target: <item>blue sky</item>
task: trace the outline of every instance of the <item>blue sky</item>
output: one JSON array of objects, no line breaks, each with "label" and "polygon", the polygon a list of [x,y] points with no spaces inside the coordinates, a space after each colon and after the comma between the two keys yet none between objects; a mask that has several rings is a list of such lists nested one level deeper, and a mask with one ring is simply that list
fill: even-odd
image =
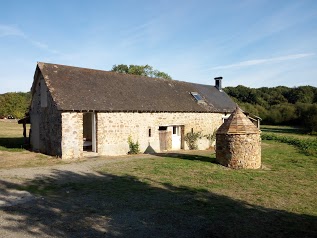
[{"label": "blue sky", "polygon": [[58,0],[50,1],[0,0],[0,92],[28,91],[31,86],[37,61],[105,70],[110,70],[114,64],[148,64],[171,75],[173,79],[206,84],[214,84],[214,77],[223,76],[223,86],[273,87],[281,85],[291,87],[303,85],[317,86],[317,1],[296,0],[262,1],[253,0],[239,1],[203,1],[151,0],[82,1]]}]

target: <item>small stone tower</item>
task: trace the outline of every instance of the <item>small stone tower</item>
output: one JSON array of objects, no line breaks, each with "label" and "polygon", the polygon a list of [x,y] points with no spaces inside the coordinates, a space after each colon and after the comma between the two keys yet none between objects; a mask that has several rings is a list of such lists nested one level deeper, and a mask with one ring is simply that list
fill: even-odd
[{"label": "small stone tower", "polygon": [[232,113],[230,117],[221,125],[217,131],[216,136],[216,158],[218,162],[222,165],[235,169],[246,168],[253,169],[257,169],[261,167],[261,142],[260,131],[247,117],[237,105],[236,110]]}]

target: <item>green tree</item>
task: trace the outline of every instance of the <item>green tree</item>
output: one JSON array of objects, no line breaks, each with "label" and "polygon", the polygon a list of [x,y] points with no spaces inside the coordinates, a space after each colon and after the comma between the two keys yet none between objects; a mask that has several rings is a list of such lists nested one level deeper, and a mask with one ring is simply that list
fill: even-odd
[{"label": "green tree", "polygon": [[144,76],[157,78],[172,79],[167,73],[163,72],[153,69],[153,67],[148,65],[130,65],[128,66],[124,64],[120,64],[118,65],[114,65],[111,70],[111,71],[119,73],[130,74]]},{"label": "green tree", "polygon": [[296,126],[302,126],[311,131],[317,131],[317,87],[305,86],[290,88],[284,86],[272,87],[273,88],[264,87],[256,89],[240,85],[236,87],[230,87],[224,88],[225,91],[235,102],[239,104],[242,109],[252,114],[259,116],[263,119],[262,124],[284,124]]},{"label": "green tree", "polygon": [[27,112],[30,102],[31,98],[31,94],[30,93],[16,92],[12,92],[8,93],[2,94],[0,96],[0,115],[5,115],[3,116],[11,115],[15,117],[16,118],[22,118],[25,114],[25,112]]}]

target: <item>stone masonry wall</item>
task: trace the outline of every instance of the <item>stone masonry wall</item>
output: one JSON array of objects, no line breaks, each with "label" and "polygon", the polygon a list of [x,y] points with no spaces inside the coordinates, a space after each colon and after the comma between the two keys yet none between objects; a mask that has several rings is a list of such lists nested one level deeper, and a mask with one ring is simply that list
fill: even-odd
[{"label": "stone masonry wall", "polygon": [[217,134],[216,153],[216,157],[218,162],[223,165],[234,169],[245,168],[256,169],[261,167],[261,139],[260,134]]},{"label": "stone masonry wall", "polygon": [[63,112],[62,115],[62,158],[65,159],[77,159],[82,157],[83,155],[83,113],[69,112]]},{"label": "stone masonry wall", "polygon": [[[140,145],[140,149],[142,153],[147,149],[151,147],[156,152],[160,152],[159,135],[159,126],[184,125],[184,134],[189,133],[193,127],[194,132],[201,131],[203,135],[210,134],[222,124],[222,114],[218,113],[127,113],[121,112],[123,113],[97,113],[97,152],[101,155],[123,155],[128,153],[129,149],[127,141],[130,134],[134,142],[138,141]],[[198,149],[207,149],[209,146],[209,141],[204,137],[198,140]],[[148,134],[149,129],[151,129],[151,138]],[[188,149],[185,141],[185,149]],[[167,130],[172,130],[169,126]]]},{"label": "stone masonry wall", "polygon": [[[39,148],[32,148],[36,151],[46,154],[58,156],[61,156],[61,144],[60,142],[62,137],[61,128],[61,113],[58,111],[50,93],[43,79],[43,75],[40,75],[32,100],[31,108],[30,112],[31,122],[31,135],[30,133],[31,141],[31,146],[35,139],[39,141]],[[44,88],[42,92],[45,91],[47,99],[47,106],[42,108],[41,103],[41,87]],[[39,130],[38,133],[32,133],[32,127],[34,130],[34,127],[38,127]],[[33,125],[36,123],[38,125]]]}]

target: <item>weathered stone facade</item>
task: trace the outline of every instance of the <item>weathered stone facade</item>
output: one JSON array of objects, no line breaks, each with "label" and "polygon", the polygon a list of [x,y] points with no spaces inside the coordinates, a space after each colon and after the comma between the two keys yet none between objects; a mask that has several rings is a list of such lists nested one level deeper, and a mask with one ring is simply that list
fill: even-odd
[{"label": "weathered stone facade", "polygon": [[63,114],[62,112],[62,138],[61,142],[62,150],[62,158],[65,159],[74,159],[81,158],[83,155],[83,113],[64,112]]},{"label": "weathered stone facade", "polygon": [[[139,142],[141,152],[151,151],[162,152],[161,146],[160,135],[165,132],[168,135],[166,143],[168,145],[166,149],[171,150],[172,131],[174,126],[179,126],[183,128],[182,135],[182,145],[180,149],[188,149],[187,143],[183,141],[183,136],[190,131],[200,132],[204,135],[210,134],[222,124],[222,113],[129,113],[121,112],[119,113],[96,113],[96,151],[98,155],[125,155],[129,152],[128,137],[131,136],[134,142]],[[49,99],[47,108],[37,107],[40,112],[39,120],[40,130],[39,137],[40,147],[39,151],[46,154],[60,156],[64,159],[74,159],[83,157],[83,113],[75,112],[65,112],[61,113],[53,109],[51,101]],[[198,149],[206,149],[210,146],[208,138],[202,137],[197,141]],[[160,126],[166,127],[166,132],[159,131]],[[35,128],[35,121],[32,127]],[[151,129],[151,135],[148,134]]]},{"label": "weathered stone facade", "polygon": [[253,169],[257,169],[261,167],[261,141],[260,132],[258,128],[244,115],[240,108],[237,108],[218,130],[216,136],[216,158],[219,163],[225,166],[235,169],[246,168]]},{"label": "weathered stone facade", "polygon": [[[233,101],[218,87],[174,80],[154,79],[144,77],[62,65],[43,63],[38,62],[32,87],[32,100],[30,112],[30,118],[31,126],[30,139],[32,150],[60,157],[64,159],[74,159],[82,157],[86,151],[95,153],[99,155],[126,155],[129,150],[128,138],[131,137],[132,141],[139,143],[141,152],[150,153],[189,148],[184,140],[185,135],[190,132],[199,132],[203,135],[211,135],[222,123],[224,114],[232,112],[234,107]],[[210,140],[203,136],[197,142],[198,149],[206,149],[210,147]],[[198,95],[201,100],[197,99]]]},{"label": "weathered stone facade", "polygon": [[[30,138],[30,142],[31,146],[34,151],[38,151],[46,154],[60,156],[62,155],[61,144],[62,133],[61,128],[62,123],[61,114],[57,109],[52,97],[43,79],[42,75],[40,75],[39,78],[34,95],[33,95],[31,104],[30,113],[31,127]],[[43,98],[44,98],[46,102],[43,106]]]},{"label": "weathered stone facade", "polygon": [[[128,113],[123,112],[119,113],[97,113],[97,152],[101,155],[121,155],[126,154],[129,150],[127,141],[129,136],[131,136],[134,142],[139,141],[141,153],[145,151],[150,147],[156,152],[160,152],[160,133],[162,133],[159,129],[160,126],[167,126],[167,132],[172,133],[172,126],[184,126],[184,135],[192,130],[195,132],[201,131],[203,135],[212,134],[214,130],[218,128],[222,123],[222,113]],[[209,141],[203,136],[197,143],[199,149],[207,149],[209,146]],[[188,149],[186,143],[184,143],[184,149]],[[151,129],[151,136],[149,136],[149,129]]]},{"label": "weathered stone facade", "polygon": [[261,167],[261,141],[260,134],[218,134],[217,137],[216,149],[216,153],[217,161],[222,165],[232,168],[236,169],[243,168],[257,169]]}]

